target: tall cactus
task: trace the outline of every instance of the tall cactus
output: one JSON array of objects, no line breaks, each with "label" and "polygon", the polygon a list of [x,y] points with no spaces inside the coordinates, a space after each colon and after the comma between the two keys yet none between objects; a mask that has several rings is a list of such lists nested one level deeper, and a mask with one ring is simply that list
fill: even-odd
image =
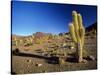
[{"label": "tall cactus", "polygon": [[72,14],[73,19],[72,23],[69,24],[70,28],[70,33],[72,40],[75,42],[76,46],[76,50],[77,48],[76,53],[76,54],[78,62],[82,62],[83,58],[82,57],[82,50],[84,45],[84,41],[85,29],[83,25],[82,18],[81,14],[80,14],[75,11],[73,11]]}]

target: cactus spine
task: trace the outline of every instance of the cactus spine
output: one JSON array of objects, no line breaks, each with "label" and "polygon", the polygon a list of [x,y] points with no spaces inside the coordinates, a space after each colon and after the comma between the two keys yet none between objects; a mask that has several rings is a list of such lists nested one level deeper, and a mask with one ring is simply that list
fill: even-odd
[{"label": "cactus spine", "polygon": [[78,62],[82,62],[82,50],[84,45],[84,41],[85,29],[82,22],[82,18],[81,14],[80,14],[75,11],[72,12],[73,22],[69,24],[70,26],[70,33],[72,40],[75,42],[76,46],[76,50],[77,48],[76,53],[76,54]]}]

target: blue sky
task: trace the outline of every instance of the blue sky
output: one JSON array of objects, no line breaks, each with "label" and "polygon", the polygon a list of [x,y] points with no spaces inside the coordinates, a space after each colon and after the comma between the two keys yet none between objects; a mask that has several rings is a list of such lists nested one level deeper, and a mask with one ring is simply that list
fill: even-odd
[{"label": "blue sky", "polygon": [[37,32],[42,32],[56,34],[63,32],[67,32],[69,31],[69,27],[68,25],[72,20],[72,11],[75,10],[80,13],[82,14],[83,18],[83,23],[85,27],[86,27],[92,24],[97,21],[97,7],[95,6],[79,5],[64,4],[50,3],[37,2],[33,2],[17,1],[12,1],[12,34],[21,35],[30,35]]}]

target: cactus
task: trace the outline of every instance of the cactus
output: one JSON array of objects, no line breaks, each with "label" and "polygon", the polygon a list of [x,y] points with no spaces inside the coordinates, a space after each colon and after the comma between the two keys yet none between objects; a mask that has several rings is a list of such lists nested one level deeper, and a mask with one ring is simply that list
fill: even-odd
[{"label": "cactus", "polygon": [[75,11],[72,12],[73,22],[69,24],[70,26],[70,33],[72,40],[75,42],[76,46],[76,50],[77,48],[76,52],[77,60],[78,62],[82,62],[82,58],[83,60],[82,55],[82,51],[84,44],[84,43],[85,29],[82,22],[82,18],[81,14],[80,14]]},{"label": "cactus", "polygon": [[18,45],[18,41],[16,37],[14,38],[15,44],[17,47]]}]

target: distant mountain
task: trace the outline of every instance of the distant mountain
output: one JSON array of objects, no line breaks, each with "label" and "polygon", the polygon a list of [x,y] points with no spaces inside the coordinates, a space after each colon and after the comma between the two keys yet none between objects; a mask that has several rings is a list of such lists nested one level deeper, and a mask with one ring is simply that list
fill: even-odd
[{"label": "distant mountain", "polygon": [[95,22],[95,23],[87,27],[86,28],[86,32],[91,32],[89,31],[96,30],[97,32],[97,22]]},{"label": "distant mountain", "polygon": [[41,32],[36,32],[34,35],[35,38],[41,38],[45,36],[45,33]]},{"label": "distant mountain", "polygon": [[28,38],[34,36],[36,38],[41,38],[48,35],[48,36],[53,34],[49,33],[45,33],[41,32],[35,32],[37,33],[32,33],[34,34],[30,35],[25,36],[12,34],[12,39],[15,38],[19,39]]}]

